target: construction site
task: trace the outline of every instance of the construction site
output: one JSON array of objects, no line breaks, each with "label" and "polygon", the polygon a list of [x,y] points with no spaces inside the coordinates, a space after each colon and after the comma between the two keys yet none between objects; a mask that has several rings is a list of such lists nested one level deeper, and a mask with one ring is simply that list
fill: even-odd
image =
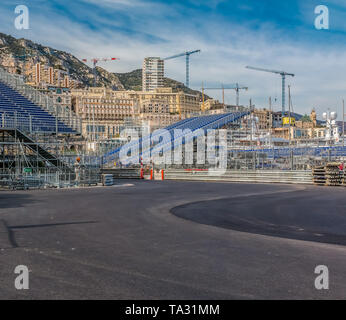
[{"label": "construction site", "polygon": [[[23,77],[0,69],[1,158],[1,188],[60,188],[102,184],[102,175],[112,175],[115,182],[118,178],[159,179],[218,179],[236,181],[314,183],[329,185],[341,185],[345,183],[343,165],[346,155],[343,120],[341,128],[336,124],[336,112],[323,113],[324,121],[317,120],[314,110],[305,122],[294,113],[289,85],[289,107],[286,111],[286,77],[294,74],[251,67],[247,69],[279,74],[282,79],[282,112],[273,111],[269,100],[269,109],[254,109],[251,100],[248,106],[239,105],[240,91],[249,89],[237,83],[219,88],[202,88],[202,97],[176,93],[168,88],[162,88],[163,61],[186,55],[186,85],[189,86],[189,57],[200,49],[163,59],[157,58],[145,58],[143,69],[143,92],[127,91],[115,91],[104,88],[71,89],[71,106],[58,105],[55,98],[41,89],[43,81],[39,75],[44,73],[38,63],[34,67],[37,85],[30,83]],[[217,177],[213,177],[214,164],[208,163],[208,150],[203,151],[203,159],[198,159],[198,142],[201,137],[205,143],[209,131],[224,132],[223,150],[227,159],[223,166],[225,172]],[[318,170],[336,164],[340,178],[332,181]],[[222,90],[224,101],[205,100],[206,90]],[[226,105],[224,99],[224,90],[236,91],[236,105]],[[130,150],[134,147],[136,151],[127,163],[120,159],[121,150]],[[173,155],[175,151],[182,152],[182,161],[175,163]],[[220,150],[220,137],[213,151],[215,158]],[[188,162],[185,153],[189,145],[190,149]],[[146,149],[140,144],[144,141],[149,141]],[[160,153],[161,161],[153,160]],[[98,60],[93,59],[94,71]],[[96,85],[97,75],[95,70],[94,79]],[[180,136],[174,134],[181,131]],[[166,158],[169,151],[170,159]]]},{"label": "construction site", "polygon": [[[240,105],[241,92],[252,89],[238,83],[214,87],[202,86],[201,91],[189,92],[164,86],[164,61],[185,56],[187,89],[190,81],[190,55],[201,52],[194,50],[166,58],[148,57],[143,62],[141,91],[95,86],[100,76],[96,67],[100,59],[92,59],[94,85],[82,87],[65,75],[59,78],[55,69],[35,62],[27,75],[19,73],[0,67],[0,280],[0,296],[6,299],[288,299],[341,299],[346,297],[345,271],[346,255],[340,254],[346,244],[345,220],[346,155],[344,110],[341,125],[334,111],[326,110],[320,120],[313,108],[310,115],[299,115],[293,108],[290,85],[286,86],[286,77],[293,77],[294,73],[250,67],[251,71],[269,72],[282,77],[282,109],[275,111],[270,97],[266,108],[256,108],[251,99],[248,105]],[[315,266],[326,262],[333,271],[330,292],[315,290],[312,279]],[[30,290],[17,290],[12,285],[13,266],[23,264],[30,267]],[[225,102],[225,90],[235,93],[236,103],[231,105]],[[224,96],[221,102],[206,95],[217,90]]]}]

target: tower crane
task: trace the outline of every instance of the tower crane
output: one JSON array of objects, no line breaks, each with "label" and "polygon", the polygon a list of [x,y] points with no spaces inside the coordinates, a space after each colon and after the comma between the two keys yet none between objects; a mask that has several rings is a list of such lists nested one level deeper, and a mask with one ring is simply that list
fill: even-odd
[{"label": "tower crane", "polygon": [[285,88],[286,76],[290,76],[294,77],[295,76],[294,74],[283,71],[271,70],[260,68],[248,66],[245,67],[248,69],[266,72],[273,73],[281,75],[282,79],[282,113],[284,116],[285,110],[285,97],[286,99]]},{"label": "tower crane", "polygon": [[118,58],[113,57],[109,58],[92,58],[88,60],[89,59],[82,59],[83,62],[88,62],[88,61],[93,63],[94,81],[94,85],[96,88],[97,78],[97,72],[96,67],[99,62],[103,62],[110,61],[121,60]]},{"label": "tower crane", "polygon": [[202,88],[203,92],[205,90],[222,90],[223,107],[224,105],[225,107],[225,103],[224,92],[226,90],[235,90],[236,92],[236,106],[239,107],[240,94],[240,90],[248,90],[248,87],[247,87],[238,83],[234,83],[236,84],[231,84],[226,86],[222,84],[221,87],[222,88]]},{"label": "tower crane", "polygon": [[180,54],[175,55],[162,59],[164,60],[168,60],[176,58],[183,56],[186,56],[186,84],[185,82],[186,87],[189,87],[189,73],[190,55],[194,54],[195,53],[201,52],[201,50],[197,49],[199,50],[187,51]]}]

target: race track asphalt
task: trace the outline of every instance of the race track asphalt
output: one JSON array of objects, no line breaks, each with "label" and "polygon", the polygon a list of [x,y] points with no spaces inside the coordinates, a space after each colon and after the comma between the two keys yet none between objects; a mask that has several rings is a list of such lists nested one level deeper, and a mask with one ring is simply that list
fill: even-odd
[{"label": "race track asphalt", "polygon": [[[346,299],[346,189],[291,185],[249,184],[162,181],[120,181],[117,186],[66,190],[0,191],[0,299]],[[18,291],[14,286],[14,268],[18,265],[27,265],[30,271],[30,289]],[[317,276],[314,271],[317,265],[326,265],[329,269],[330,289],[321,291],[314,288],[314,281]]]}]

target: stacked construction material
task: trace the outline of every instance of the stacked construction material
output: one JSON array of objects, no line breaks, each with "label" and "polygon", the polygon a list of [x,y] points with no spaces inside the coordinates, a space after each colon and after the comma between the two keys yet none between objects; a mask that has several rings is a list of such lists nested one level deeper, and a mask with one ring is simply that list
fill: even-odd
[{"label": "stacked construction material", "polygon": [[313,180],[314,184],[319,185],[326,185],[326,167],[324,166],[317,166],[313,168]]},{"label": "stacked construction material", "polygon": [[102,182],[103,186],[113,186],[114,182],[113,175],[111,174],[103,174],[102,177]]},{"label": "stacked construction material", "polygon": [[318,185],[333,186],[339,186],[343,184],[344,183],[345,185],[345,180],[343,171],[340,170],[339,165],[338,163],[332,163],[334,162],[330,163],[329,163],[325,166],[317,166],[313,168],[313,178],[314,184]]},{"label": "stacked construction material", "polygon": [[326,184],[329,186],[338,186],[342,185],[342,172],[339,167],[341,165],[338,163],[328,163],[325,170],[326,172]]}]

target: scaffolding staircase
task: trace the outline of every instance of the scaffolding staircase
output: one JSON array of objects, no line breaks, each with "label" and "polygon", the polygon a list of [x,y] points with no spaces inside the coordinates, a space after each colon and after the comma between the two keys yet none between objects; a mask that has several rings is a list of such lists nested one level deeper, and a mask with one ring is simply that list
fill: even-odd
[{"label": "scaffolding staircase", "polygon": [[13,138],[24,146],[28,148],[46,162],[55,167],[60,171],[65,173],[74,171],[62,161],[53,155],[42,147],[30,137],[18,129],[14,128],[0,128],[0,133],[5,132]]}]

